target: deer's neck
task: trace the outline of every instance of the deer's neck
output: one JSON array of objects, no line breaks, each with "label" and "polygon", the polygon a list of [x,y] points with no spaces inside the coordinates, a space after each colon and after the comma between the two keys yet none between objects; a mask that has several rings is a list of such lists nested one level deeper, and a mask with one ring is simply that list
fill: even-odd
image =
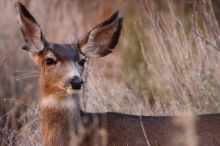
[{"label": "deer's neck", "polygon": [[[61,146],[66,145],[66,146],[70,145],[70,137],[78,135],[77,134],[80,117],[79,99],[78,95],[70,96],[56,96],[50,95],[48,96],[42,96],[40,100],[41,118],[41,125],[44,144],[45,145],[49,146],[51,145],[55,146],[57,145]],[[73,143],[72,140],[71,143]]]}]

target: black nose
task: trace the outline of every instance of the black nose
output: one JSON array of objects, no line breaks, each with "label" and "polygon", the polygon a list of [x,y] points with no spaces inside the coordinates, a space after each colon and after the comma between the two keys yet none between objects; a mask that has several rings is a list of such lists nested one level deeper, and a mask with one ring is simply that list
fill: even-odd
[{"label": "black nose", "polygon": [[83,84],[83,82],[78,76],[74,76],[73,79],[71,79],[70,83],[72,87],[72,89],[80,89],[82,84]]}]

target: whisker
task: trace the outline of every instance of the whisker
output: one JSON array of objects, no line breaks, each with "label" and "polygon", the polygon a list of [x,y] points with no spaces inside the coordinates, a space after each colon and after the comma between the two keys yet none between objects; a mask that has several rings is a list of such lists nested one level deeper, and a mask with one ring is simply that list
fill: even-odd
[{"label": "whisker", "polygon": [[36,70],[16,70],[15,72],[19,74],[15,76],[15,80],[18,81],[24,79],[35,77],[38,77],[40,75],[40,71]]},{"label": "whisker", "polygon": [[27,72],[36,73],[34,72],[39,73],[41,72],[38,70],[15,70],[16,73],[23,73]]},{"label": "whisker", "polygon": [[31,75],[36,75],[36,74],[40,75],[40,73],[36,73],[38,72],[34,73],[26,73],[18,75],[15,76],[17,77],[21,77]]},{"label": "whisker", "polygon": [[35,77],[39,77],[39,74],[30,74],[32,75],[21,76],[15,77],[16,82],[17,81],[30,78]]}]

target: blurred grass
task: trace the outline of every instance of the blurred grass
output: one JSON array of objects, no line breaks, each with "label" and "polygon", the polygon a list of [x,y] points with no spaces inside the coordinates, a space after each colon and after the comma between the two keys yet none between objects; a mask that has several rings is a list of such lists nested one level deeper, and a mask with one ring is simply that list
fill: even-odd
[{"label": "blurred grass", "polygon": [[[170,115],[179,114],[190,109],[196,113],[215,113],[220,111],[220,89],[219,85],[220,71],[220,52],[206,41],[193,32],[195,28],[204,37],[218,47],[218,41],[215,36],[219,36],[219,28],[212,7],[211,1],[203,1],[196,3],[196,7],[197,11],[193,11],[192,1],[173,0],[167,1],[160,0],[156,1],[150,0],[127,1],[115,0],[100,0],[92,1],[68,0],[64,1],[54,0],[45,1],[41,0],[36,1],[32,0],[21,0],[28,8],[35,17],[41,26],[44,34],[48,41],[63,43],[69,43],[75,41],[81,37],[99,22],[108,17],[116,10],[121,10],[124,17],[124,24],[121,38],[117,47],[112,54],[104,58],[96,59],[92,59],[87,63],[84,78],[87,78],[83,95],[81,99],[81,105],[84,110],[97,112],[112,111],[133,114],[158,115]],[[5,117],[10,117],[19,106],[25,106],[22,104],[15,104],[18,99],[22,98],[27,99],[31,99],[30,102],[26,102],[26,111],[21,119],[29,119],[21,121],[24,131],[26,128],[26,135],[18,134],[17,137],[22,136],[18,143],[22,145],[38,145],[38,138],[39,130],[37,124],[38,119],[37,104],[39,93],[38,79],[39,71],[37,67],[29,58],[26,51],[21,50],[23,39],[19,29],[14,6],[15,1],[9,0],[1,0],[0,5],[0,66],[6,56],[7,58],[3,71],[0,76],[0,116]],[[5,125],[11,118],[1,118],[2,133],[6,138],[5,129],[8,136],[17,130],[10,131]],[[25,142],[25,140],[30,135],[35,138],[33,142],[31,138]],[[193,13],[195,17],[195,24],[193,21]]]}]

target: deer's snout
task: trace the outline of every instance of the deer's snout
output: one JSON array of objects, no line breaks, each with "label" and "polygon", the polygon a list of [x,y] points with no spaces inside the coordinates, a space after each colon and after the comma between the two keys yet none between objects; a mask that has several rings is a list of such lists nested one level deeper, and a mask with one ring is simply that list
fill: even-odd
[{"label": "deer's snout", "polygon": [[78,77],[79,76],[74,76],[73,79],[72,78],[70,82],[72,89],[80,89],[83,83],[83,80]]}]

